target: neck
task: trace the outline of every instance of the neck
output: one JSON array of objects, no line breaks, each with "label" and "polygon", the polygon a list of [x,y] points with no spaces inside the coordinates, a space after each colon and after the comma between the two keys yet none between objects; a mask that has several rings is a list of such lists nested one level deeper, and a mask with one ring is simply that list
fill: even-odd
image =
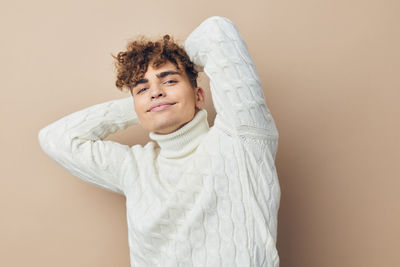
[{"label": "neck", "polygon": [[160,147],[160,155],[166,158],[179,158],[187,156],[191,153],[196,149],[205,133],[207,133],[209,129],[207,118],[207,111],[203,109],[198,111],[195,115],[193,119],[177,130],[171,133],[167,134],[159,134],[151,132],[149,136],[152,140],[156,141]]}]

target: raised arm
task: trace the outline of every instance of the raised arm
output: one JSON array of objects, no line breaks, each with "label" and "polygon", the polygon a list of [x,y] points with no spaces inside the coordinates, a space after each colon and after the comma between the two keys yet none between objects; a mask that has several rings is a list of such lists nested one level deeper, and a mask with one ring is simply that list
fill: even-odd
[{"label": "raised arm", "polygon": [[210,88],[215,109],[217,113],[216,124],[218,120],[239,133],[255,132],[267,135],[277,136],[278,133],[273,119],[266,105],[260,81],[253,62],[249,54],[247,47],[240,34],[233,22],[226,18],[217,16],[213,16],[202,22],[187,38],[184,43],[184,47],[192,61],[198,66],[203,68],[205,72],[210,79]]},{"label": "raised arm", "polygon": [[102,141],[106,136],[118,130],[122,130],[133,124],[138,122],[134,109],[132,96],[124,98],[109,101],[94,105],[66,116],[50,124],[39,131],[38,138],[41,147],[46,154],[72,174],[85,181],[120,194],[124,194],[124,184],[123,177],[124,163],[128,161],[134,162],[134,156],[129,146],[111,141]]}]

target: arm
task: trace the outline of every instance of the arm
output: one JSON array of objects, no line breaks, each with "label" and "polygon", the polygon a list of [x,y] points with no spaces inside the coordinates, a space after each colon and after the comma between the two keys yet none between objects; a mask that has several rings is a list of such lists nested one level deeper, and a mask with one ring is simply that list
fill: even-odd
[{"label": "arm", "polygon": [[112,141],[102,141],[103,138],[117,130],[122,130],[133,124],[137,124],[137,118],[134,109],[132,96],[129,97],[110,101],[94,105],[66,116],[50,124],[39,131],[38,138],[41,147],[46,154],[72,174],[85,181],[115,192],[122,194],[124,190],[124,183],[122,174],[124,163],[129,160],[133,162],[133,155],[129,146],[120,144]]},{"label": "arm", "polygon": [[266,105],[260,81],[253,62],[247,49],[246,45],[236,27],[229,19],[222,17],[214,16],[203,21],[187,38],[184,43],[185,49],[192,61],[198,66],[204,68],[204,71],[210,79],[210,88],[214,105],[217,112],[216,125],[218,120],[239,133],[255,132],[270,136],[277,136],[278,134],[274,121]]}]

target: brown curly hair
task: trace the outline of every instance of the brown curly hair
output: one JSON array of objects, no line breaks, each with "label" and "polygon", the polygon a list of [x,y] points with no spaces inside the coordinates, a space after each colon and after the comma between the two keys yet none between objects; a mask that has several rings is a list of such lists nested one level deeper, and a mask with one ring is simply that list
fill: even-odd
[{"label": "brown curly hair", "polygon": [[138,81],[143,78],[150,62],[156,68],[168,61],[172,62],[180,72],[185,71],[193,88],[197,87],[197,83],[198,71],[194,69],[194,64],[190,59],[183,47],[176,43],[170,35],[164,35],[162,38],[155,41],[150,40],[145,37],[141,36],[137,40],[129,42],[126,47],[127,51],[118,52],[117,56],[111,55],[116,60],[115,65],[117,72],[117,78],[115,84],[118,89],[122,91],[126,87],[132,94],[132,90]]}]

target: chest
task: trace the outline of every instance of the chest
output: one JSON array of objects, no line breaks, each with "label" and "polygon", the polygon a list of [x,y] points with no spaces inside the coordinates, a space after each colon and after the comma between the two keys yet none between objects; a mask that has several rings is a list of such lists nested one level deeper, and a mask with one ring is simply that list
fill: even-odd
[{"label": "chest", "polygon": [[139,178],[129,189],[126,196],[127,213],[131,217],[131,221],[135,228],[139,228],[146,232],[151,227],[149,222],[159,223],[167,220],[184,221],[188,213],[197,206],[206,210],[216,206],[217,200],[236,198],[241,196],[241,186],[239,180],[239,165],[235,155],[234,146],[229,140],[218,142],[213,141],[213,146],[200,146],[197,151],[187,158],[176,160],[172,159],[158,158],[153,167],[142,171]]}]

